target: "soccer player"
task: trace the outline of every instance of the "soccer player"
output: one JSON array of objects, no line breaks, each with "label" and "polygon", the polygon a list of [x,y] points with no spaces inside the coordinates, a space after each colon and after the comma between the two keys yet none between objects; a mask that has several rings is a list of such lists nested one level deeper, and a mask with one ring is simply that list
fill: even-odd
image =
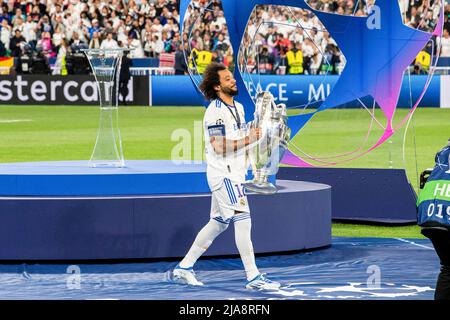
[{"label": "soccer player", "polygon": [[247,126],[243,106],[233,99],[239,93],[232,73],[223,64],[211,63],[205,70],[200,89],[207,99],[211,102],[205,113],[203,122],[206,148],[207,172],[207,180],[212,193],[211,209],[209,222],[202,228],[184,259],[173,270],[173,278],[180,282],[191,285],[204,285],[196,279],[193,267],[196,262],[212,243],[216,237],[226,230],[231,222],[234,222],[235,234],[235,242],[245,269],[247,279],[246,288],[264,290],[279,289],[280,283],[269,280],[265,275],[260,273],[256,265],[251,235],[251,218],[247,198],[244,191],[243,185],[248,166],[246,152],[250,145],[254,144],[261,136],[261,129],[251,129],[247,136]]}]

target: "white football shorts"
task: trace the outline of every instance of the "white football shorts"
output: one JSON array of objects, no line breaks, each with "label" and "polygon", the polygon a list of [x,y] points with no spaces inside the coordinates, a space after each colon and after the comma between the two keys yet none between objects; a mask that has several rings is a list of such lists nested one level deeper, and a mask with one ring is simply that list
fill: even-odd
[{"label": "white football shorts", "polygon": [[224,180],[220,188],[212,192],[211,208],[210,215],[212,219],[220,217],[223,221],[228,223],[235,214],[235,211],[246,213],[250,213],[247,196],[246,196],[243,184],[242,182],[235,182],[225,177]]}]

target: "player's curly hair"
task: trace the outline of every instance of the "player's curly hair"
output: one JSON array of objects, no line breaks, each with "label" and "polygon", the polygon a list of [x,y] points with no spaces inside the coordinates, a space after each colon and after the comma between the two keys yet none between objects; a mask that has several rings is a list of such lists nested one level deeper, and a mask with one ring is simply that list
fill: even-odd
[{"label": "player's curly hair", "polygon": [[219,72],[228,69],[225,65],[221,63],[214,62],[209,64],[205,70],[203,74],[203,79],[199,87],[201,91],[204,95],[206,99],[210,101],[218,98],[217,92],[215,89],[216,86],[220,85],[220,77]]}]

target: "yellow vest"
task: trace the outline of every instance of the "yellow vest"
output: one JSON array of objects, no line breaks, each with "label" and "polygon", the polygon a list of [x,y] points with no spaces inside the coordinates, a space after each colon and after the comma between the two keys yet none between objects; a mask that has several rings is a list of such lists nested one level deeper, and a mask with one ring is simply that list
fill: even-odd
[{"label": "yellow vest", "polygon": [[425,71],[428,71],[429,68],[431,63],[431,58],[430,54],[424,51],[421,51],[416,58],[416,62],[420,63],[420,64]]},{"label": "yellow vest", "polygon": [[197,63],[197,67],[199,74],[203,74],[203,73],[208,65],[212,62],[212,53],[207,51],[199,51],[198,54],[196,62]]},{"label": "yellow vest", "polygon": [[286,55],[288,64],[290,68],[289,69],[289,74],[302,74],[303,72],[303,54],[301,50],[300,50],[295,53],[291,50],[292,51],[288,51]]},{"label": "yellow vest", "polygon": [[66,55],[64,55],[62,56],[61,69],[61,75],[65,76],[69,74],[68,73],[66,65]]},{"label": "yellow vest", "polygon": [[198,55],[198,50],[195,48],[193,48],[189,57],[189,63],[188,68],[192,70],[194,67],[193,59],[194,55],[194,54]]}]

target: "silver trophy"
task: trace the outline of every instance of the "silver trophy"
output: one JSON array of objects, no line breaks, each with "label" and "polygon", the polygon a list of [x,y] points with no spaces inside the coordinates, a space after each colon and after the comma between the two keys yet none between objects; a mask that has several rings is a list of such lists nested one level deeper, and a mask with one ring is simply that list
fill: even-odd
[{"label": "silver trophy", "polygon": [[276,105],[273,97],[271,93],[267,91],[257,93],[254,116],[254,120],[251,125],[251,128],[260,128],[262,133],[261,137],[249,150],[249,157],[252,168],[253,176],[253,180],[247,182],[243,185],[247,190],[258,193],[267,194],[271,194],[276,193],[277,189],[273,184],[268,181],[269,176],[274,174],[278,171],[278,166],[287,148],[291,131],[287,125],[286,105]]}]

